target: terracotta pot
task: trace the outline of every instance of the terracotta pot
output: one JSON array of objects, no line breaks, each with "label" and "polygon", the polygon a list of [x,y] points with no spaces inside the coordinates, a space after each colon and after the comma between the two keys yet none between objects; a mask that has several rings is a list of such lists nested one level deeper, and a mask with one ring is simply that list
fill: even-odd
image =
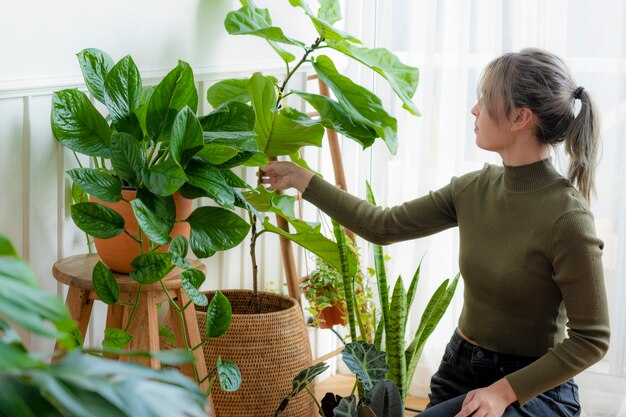
[{"label": "terracotta pot", "polygon": [[341,303],[339,304],[334,304],[322,310],[319,314],[320,319],[319,328],[326,329],[332,328],[335,325],[347,325],[346,309],[345,304]]},{"label": "terracotta pot", "polygon": [[[132,260],[141,253],[138,242],[132,239],[123,232],[116,237],[108,239],[104,239],[94,238],[95,247],[98,254],[104,263],[111,269],[117,272],[128,274],[132,271],[131,264]],[[123,200],[115,203],[104,202],[96,198],[90,196],[90,201],[104,205],[116,211],[124,218],[125,224],[125,228],[132,236],[138,236],[139,227],[130,204]],[[192,213],[192,200],[185,199],[178,192],[173,195],[176,208],[176,220],[186,219]],[[172,238],[179,235],[189,238],[190,230],[190,225],[185,222],[176,222],[170,234]],[[122,195],[124,199],[130,201],[136,199],[136,190],[132,189],[122,189]],[[148,251],[148,240],[144,235],[143,240],[144,253]],[[159,252],[166,252],[170,245],[164,245]]]}]

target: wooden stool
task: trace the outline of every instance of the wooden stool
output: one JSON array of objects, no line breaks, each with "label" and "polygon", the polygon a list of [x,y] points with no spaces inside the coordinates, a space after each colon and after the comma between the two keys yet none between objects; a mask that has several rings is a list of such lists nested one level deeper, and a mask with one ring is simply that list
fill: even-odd
[{"label": "wooden stool", "polygon": [[[69,286],[66,303],[72,317],[76,321],[84,339],[90,318],[94,300],[99,300],[94,290],[92,280],[92,272],[96,264],[101,259],[95,254],[74,255],[57,261],[51,270],[56,280]],[[160,283],[147,285],[142,285],[137,308],[128,332],[134,336],[128,346],[128,350],[153,351],[160,351],[157,303],[169,301]],[[190,300],[182,287],[179,268],[175,268],[162,280],[172,297],[181,308]],[[189,347],[193,347],[202,343],[194,308],[191,304],[183,313]],[[124,328],[128,320],[131,308],[116,304],[108,305],[106,327]],[[134,302],[139,284],[128,275],[113,272],[120,289],[120,300],[127,302]],[[177,347],[185,349],[180,316],[170,305],[169,313],[177,343]],[[202,349],[196,349],[193,353],[195,357],[198,376],[201,380],[207,376],[207,369]],[[156,358],[137,358],[136,361],[156,369],[160,369],[161,363]],[[182,369],[183,373],[195,380],[192,364],[185,364]],[[207,268],[198,260],[190,262],[192,267],[205,272]],[[208,379],[199,385],[204,393],[208,387]],[[57,343],[55,350],[61,349]]]}]

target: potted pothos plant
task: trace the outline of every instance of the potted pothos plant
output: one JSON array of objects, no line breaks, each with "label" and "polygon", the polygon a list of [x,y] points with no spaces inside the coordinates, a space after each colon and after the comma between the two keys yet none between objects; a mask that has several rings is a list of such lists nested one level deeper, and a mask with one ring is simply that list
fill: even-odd
[{"label": "potted pothos plant", "polygon": [[[202,117],[197,115],[198,98],[192,70],[188,64],[181,61],[156,86],[144,86],[138,69],[129,55],[116,62],[105,52],[95,49],[86,49],[77,54],[87,88],[93,97],[104,105],[108,114],[101,114],[82,90],[70,89],[55,92],[52,101],[51,125],[56,139],[75,154],[78,167],[67,171],[73,182],[71,216],[77,226],[95,240],[102,259],[95,266],[92,276],[96,295],[107,304],[119,303],[131,309],[125,329],[106,328],[103,346],[122,350],[133,337],[127,332],[138,302],[128,303],[119,299],[120,291],[111,269],[128,274],[141,286],[160,282],[170,301],[170,307],[181,316],[189,304],[180,307],[172,298],[162,280],[172,269],[179,267],[183,288],[195,305],[207,307],[214,318],[206,322],[206,334],[216,338],[227,329],[231,319],[229,301],[219,293],[210,304],[199,288],[206,278],[203,272],[193,268],[186,259],[189,249],[200,259],[240,244],[251,226],[232,210],[237,206],[249,207],[240,192],[247,184],[231,171],[231,167],[253,162],[259,153],[255,138],[253,109],[244,103],[228,102]],[[215,373],[235,375],[223,388],[229,390],[236,389],[240,381],[239,370],[231,361],[218,361]],[[200,197],[210,198],[216,206],[201,206],[192,211],[191,200]],[[122,252],[110,254],[100,248],[108,240],[114,240],[113,247]],[[189,352],[202,346],[187,346]],[[118,262],[124,256],[126,263]]]}]

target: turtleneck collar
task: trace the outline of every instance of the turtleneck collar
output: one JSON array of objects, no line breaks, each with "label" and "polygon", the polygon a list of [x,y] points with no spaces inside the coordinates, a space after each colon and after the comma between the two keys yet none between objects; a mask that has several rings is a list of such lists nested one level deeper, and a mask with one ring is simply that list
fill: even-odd
[{"label": "turtleneck collar", "polygon": [[551,158],[547,158],[531,164],[519,166],[510,166],[504,165],[504,185],[507,190],[515,192],[527,192],[540,189],[558,180],[563,178],[556,170],[552,164]]}]

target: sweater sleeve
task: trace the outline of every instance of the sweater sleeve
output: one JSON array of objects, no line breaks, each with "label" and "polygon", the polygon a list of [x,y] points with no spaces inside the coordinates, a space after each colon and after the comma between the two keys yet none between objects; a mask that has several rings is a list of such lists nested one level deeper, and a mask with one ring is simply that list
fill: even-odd
[{"label": "sweater sleeve", "polygon": [[570,379],[601,359],[608,350],[610,334],[608,312],[601,257],[604,243],[596,236],[592,214],[586,210],[576,210],[563,215],[554,226],[550,260],[553,266],[553,278],[561,291],[567,315],[567,337],[530,365],[505,377],[518,397],[518,402],[522,405],[534,397]]},{"label": "sweater sleeve", "polygon": [[467,184],[477,177],[481,172],[474,172],[458,178],[453,178],[450,184],[436,191],[431,192],[427,195],[391,208],[376,207],[368,202],[339,189],[317,176],[313,177],[303,194],[303,198],[315,205],[328,215],[366,240],[378,244],[384,245],[400,241],[427,236],[457,225],[456,213],[454,203],[455,198]]}]

